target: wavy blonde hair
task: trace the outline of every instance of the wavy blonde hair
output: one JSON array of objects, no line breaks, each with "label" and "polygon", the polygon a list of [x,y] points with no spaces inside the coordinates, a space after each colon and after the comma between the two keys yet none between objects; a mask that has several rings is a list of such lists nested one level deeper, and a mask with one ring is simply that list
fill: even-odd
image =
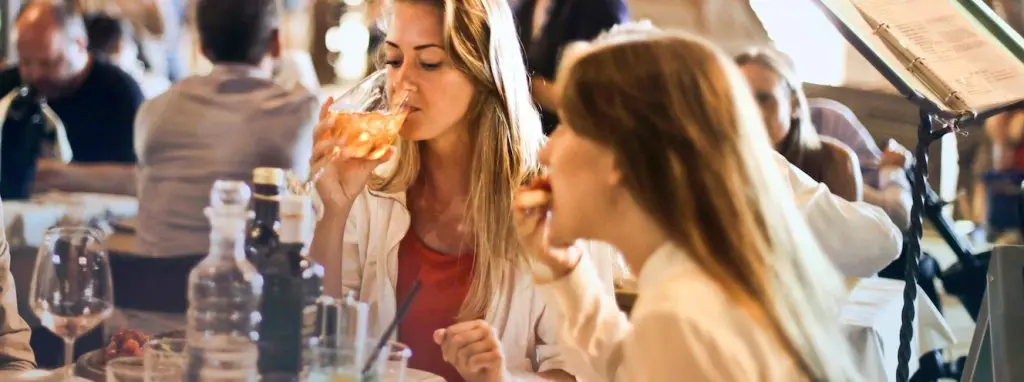
[{"label": "wavy blonde hair", "polygon": [[[442,12],[444,27],[443,46],[458,69],[470,79],[475,89],[467,114],[473,148],[467,214],[475,238],[473,278],[468,295],[459,314],[460,319],[484,318],[491,307],[493,294],[502,288],[510,272],[526,260],[515,233],[512,212],[513,193],[539,170],[537,155],[544,141],[539,116],[530,96],[527,73],[512,13],[506,0],[392,0],[398,2],[429,4]],[[422,142],[400,140],[396,165],[389,174],[371,179],[370,189],[386,192],[404,192],[416,179],[420,171]]]},{"label": "wavy blonde hair", "polygon": [[772,157],[772,149],[759,112],[749,88],[733,61],[705,41],[686,35],[653,30],[642,33],[633,30],[627,35],[611,36],[599,41],[564,65],[560,76],[563,119],[575,132],[613,150],[625,186],[639,204],[706,274],[717,281],[738,309],[742,309],[764,325],[809,379],[836,382],[861,380],[839,325],[839,306],[845,292],[839,274],[822,253],[788,192]]}]

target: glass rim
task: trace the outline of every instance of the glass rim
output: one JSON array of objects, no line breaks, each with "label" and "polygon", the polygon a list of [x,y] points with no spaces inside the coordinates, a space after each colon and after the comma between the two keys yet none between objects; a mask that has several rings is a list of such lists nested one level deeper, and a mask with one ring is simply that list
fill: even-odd
[{"label": "glass rim", "polygon": [[44,233],[44,237],[51,236],[56,236],[70,234],[84,234],[90,236],[100,242],[102,238],[102,231],[98,228],[85,225],[57,225],[47,228]]},{"label": "glass rim", "polygon": [[[350,353],[354,351],[354,347],[351,341],[344,342],[342,347],[338,347],[337,342],[330,340],[334,337],[329,337],[326,339],[321,339],[316,343],[311,343],[307,345],[307,349],[318,354],[333,354]],[[411,358],[412,354],[411,348],[406,344],[393,340],[386,342],[385,348],[387,351],[388,358],[397,357],[407,360]],[[379,340],[370,338],[365,341],[367,354],[375,347],[379,345]]]}]

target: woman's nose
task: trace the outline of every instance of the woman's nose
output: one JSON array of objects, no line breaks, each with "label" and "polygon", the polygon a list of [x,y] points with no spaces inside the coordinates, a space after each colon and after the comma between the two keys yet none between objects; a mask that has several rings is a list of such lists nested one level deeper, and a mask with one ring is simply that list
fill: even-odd
[{"label": "woman's nose", "polygon": [[395,70],[392,74],[392,79],[391,83],[394,91],[400,91],[407,88],[415,88],[414,77],[413,71],[410,67],[410,65],[403,65],[395,69]]}]

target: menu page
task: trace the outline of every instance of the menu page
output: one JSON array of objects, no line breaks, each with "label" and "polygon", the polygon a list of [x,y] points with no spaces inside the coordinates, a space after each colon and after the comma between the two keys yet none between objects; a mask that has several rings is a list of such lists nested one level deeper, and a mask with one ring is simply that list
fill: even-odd
[{"label": "menu page", "polygon": [[[880,23],[888,25],[890,31],[909,52],[911,56],[923,59],[924,65],[950,89],[956,92],[972,110],[984,110],[1015,102],[1024,99],[1024,65],[1017,58],[986,30],[970,20],[970,16],[951,0],[852,0],[853,4],[862,12]],[[947,94],[938,94],[945,99]]]}]

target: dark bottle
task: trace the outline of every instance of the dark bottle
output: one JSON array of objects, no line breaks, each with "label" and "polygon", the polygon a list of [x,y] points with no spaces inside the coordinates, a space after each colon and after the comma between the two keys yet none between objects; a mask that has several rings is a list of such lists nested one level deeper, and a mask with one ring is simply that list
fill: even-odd
[{"label": "dark bottle", "polygon": [[259,333],[260,343],[258,364],[261,375],[272,376],[275,381],[297,378],[302,366],[301,358],[303,345],[315,332],[317,313],[316,301],[322,292],[323,268],[307,256],[305,245],[310,225],[307,219],[310,206],[308,197],[287,195],[280,198],[280,240],[278,245],[260,265],[259,270],[264,279],[264,286],[260,312],[262,319]]},{"label": "dark bottle", "polygon": [[[42,101],[36,93],[28,87],[19,88],[11,101],[3,123],[0,151],[0,196],[4,200],[28,199],[32,190],[37,166],[37,160],[42,154],[42,148],[47,138],[45,117],[42,111]],[[7,96],[0,93],[0,97]]]},{"label": "dark bottle", "polygon": [[248,259],[257,266],[273,251],[278,242],[279,214],[279,199],[285,186],[285,170],[278,168],[260,167],[253,170],[253,186],[252,209],[254,214],[246,233],[245,253]]}]

